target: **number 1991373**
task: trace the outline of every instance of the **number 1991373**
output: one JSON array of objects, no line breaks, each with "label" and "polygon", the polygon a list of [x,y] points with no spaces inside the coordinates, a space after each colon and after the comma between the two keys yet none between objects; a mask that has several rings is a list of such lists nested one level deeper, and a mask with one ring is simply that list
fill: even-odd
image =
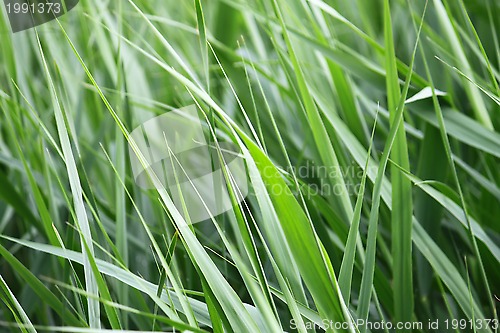
[{"label": "number 1991373", "polygon": [[14,3],[13,4],[9,3],[6,4],[6,9],[9,14],[13,13],[14,14],[57,14],[61,13],[62,8],[61,3],[53,2],[28,3],[27,3]]}]

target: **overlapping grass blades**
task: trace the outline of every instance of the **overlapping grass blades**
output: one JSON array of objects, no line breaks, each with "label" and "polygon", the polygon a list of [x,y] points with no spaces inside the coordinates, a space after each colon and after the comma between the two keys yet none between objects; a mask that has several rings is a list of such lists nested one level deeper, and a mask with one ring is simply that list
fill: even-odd
[{"label": "overlapping grass blades", "polygon": [[[366,325],[356,326],[359,321],[423,323],[423,327],[381,329],[386,332],[398,331],[431,332],[428,321],[452,319],[474,322],[497,318],[500,253],[500,175],[497,167],[500,156],[499,88],[498,7],[493,2],[472,4],[462,1],[434,0],[427,2],[384,1],[264,0],[234,1],[225,0],[176,2],[133,0],[122,2],[83,0],[72,12],[59,20],[19,34],[3,33],[7,25],[3,11],[0,17],[0,243],[0,331],[69,331],[93,332],[118,331],[254,332],[379,331]],[[144,155],[128,133],[152,117],[189,105],[196,105],[205,135],[222,163],[221,141],[237,145],[245,162],[250,191],[244,199],[230,170],[222,169],[233,210],[192,225],[186,199],[178,207],[155,173],[148,172],[155,189],[145,190],[136,184],[129,162],[132,153],[146,166]],[[494,326],[474,326],[463,331],[495,332]],[[170,150],[166,166],[179,162]]]}]

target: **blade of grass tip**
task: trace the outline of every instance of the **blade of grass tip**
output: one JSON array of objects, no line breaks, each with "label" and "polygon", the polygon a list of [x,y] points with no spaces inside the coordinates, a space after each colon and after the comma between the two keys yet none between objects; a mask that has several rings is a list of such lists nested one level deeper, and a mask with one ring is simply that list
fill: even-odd
[{"label": "blade of grass tip", "polygon": [[[262,261],[258,254],[257,244],[255,243],[247,218],[242,209],[244,209],[239,204],[243,196],[232,174],[226,168],[222,168],[223,174],[227,185],[235,216],[239,227],[241,238],[252,267],[262,290],[263,295],[265,296],[268,303],[272,305],[272,314],[278,318],[278,314],[269,289],[269,284],[266,279],[264,269],[262,265]],[[220,165],[226,165],[224,158],[213,127],[209,125],[210,131],[216,145]],[[249,208],[244,204],[250,214],[250,217],[253,221],[253,216]],[[206,120],[208,121],[207,114],[203,112]],[[224,240],[225,235],[221,235]],[[200,109],[202,108],[197,104]]]},{"label": "blade of grass tip", "polygon": [[238,105],[246,121],[255,141],[258,143],[258,144],[262,149],[262,144],[256,131],[241,101],[236,92],[234,87],[229,78],[220,60],[215,51],[210,43],[208,43],[210,50],[223,74],[226,81],[232,93],[235,98]]},{"label": "blade of grass tip", "polygon": [[[251,80],[248,70],[246,62],[242,52],[241,61],[243,65],[245,76],[249,90],[251,101],[252,99],[253,112],[257,123],[257,127],[260,141],[262,145],[263,150],[267,153],[267,149],[265,141],[262,127],[262,123],[259,114],[257,104],[255,97],[254,91]],[[246,53],[250,54],[249,50],[245,46],[244,48]],[[265,95],[261,95],[267,105],[267,103]],[[238,48],[242,48],[240,43],[238,40]],[[242,36],[243,44],[244,45],[245,41]],[[259,81],[259,79],[257,76],[256,80]],[[274,120],[270,117],[271,121]],[[254,70],[255,73],[255,67]]]},{"label": "blade of grass tip", "polygon": [[432,91],[432,100],[438,122],[442,140],[445,148],[446,154],[450,168],[451,168],[453,180],[457,188],[460,199],[461,208],[463,209],[463,214],[467,224],[468,234],[469,239],[473,247],[474,254],[478,260],[482,281],[488,296],[489,303],[492,312],[493,318],[498,319],[495,303],[493,298],[484,266],[483,262],[472,227],[459,178],[454,159],[453,160],[451,146],[448,137],[448,135],[443,116],[443,113],[438,99],[430,70],[425,55],[425,50],[421,49],[424,66]]},{"label": "blade of grass tip", "polygon": [[[490,154],[496,157],[500,157],[500,133],[485,129],[480,123],[453,109],[447,107],[442,109],[444,121],[448,135],[454,139],[471,147],[476,148],[483,152]],[[434,109],[426,111],[422,109],[418,114],[425,121],[438,129],[439,127],[439,123],[436,117]]]},{"label": "blade of grass tip", "polygon": [[469,175],[473,179],[491,194],[495,197],[500,201],[500,188],[493,182],[475,169],[466,163],[465,161],[454,155],[453,158],[457,165]]},{"label": "blade of grass tip", "polygon": [[[271,297],[266,297],[266,291],[262,289],[256,288],[256,284],[254,280],[250,279],[250,274],[246,266],[241,257],[235,249],[233,245],[227,240],[225,233],[216,222],[212,215],[210,218],[214,224],[225,246],[225,248],[229,250],[230,257],[234,259],[235,264],[244,282],[248,289],[250,295],[256,306],[263,315],[264,323],[267,324],[265,331],[277,332],[282,330],[276,320],[274,307],[270,308],[273,305]],[[229,187],[231,200],[237,211],[239,211],[238,202],[235,196],[234,187],[238,186],[234,183],[234,179],[229,179],[231,176],[225,168],[223,168],[224,176]],[[189,176],[184,169],[175,156],[171,153],[172,169],[174,169],[174,175],[176,178],[175,171],[176,168],[172,159],[173,157],[185,176],[191,184],[194,187]],[[226,165],[223,160],[221,149],[217,142],[213,128],[210,128],[214,138],[221,165]],[[198,195],[207,210],[208,209],[203,199],[197,191]],[[255,245],[249,245],[246,250],[249,251],[248,247],[253,249]],[[252,259],[252,254],[247,252],[248,256]],[[242,193],[238,193],[238,197],[242,197]],[[167,147],[170,153],[170,149],[167,142]],[[267,285],[265,279],[262,283]],[[182,201],[182,194],[180,194],[181,198]]]},{"label": "blade of grass tip", "polygon": [[203,60],[203,67],[205,72],[206,84],[206,91],[210,93],[210,83],[209,64],[209,60],[208,45],[204,15],[202,5],[200,0],[195,0],[195,8],[197,19],[197,30],[199,34],[201,53]]},{"label": "blade of grass tip", "polygon": [[[265,188],[258,191],[268,191],[279,218],[281,224],[294,258],[299,268],[306,285],[309,289],[322,317],[343,322],[351,322],[343,307],[343,300],[338,289],[334,273],[330,271],[325,261],[325,257],[310,221],[295,198],[279,172],[269,159],[247,136],[242,137],[248,146],[250,158],[254,160],[255,165],[250,165],[250,169],[257,168],[264,182]],[[283,189],[283,193],[279,195],[272,192],[273,187]],[[252,179],[252,183],[257,181]]]},{"label": "blade of grass tip", "polygon": [[[338,11],[334,9],[325,2],[321,0],[306,0],[320,9],[333,18],[344,24],[355,33],[361,37],[376,51],[382,54],[385,52],[384,46],[380,45],[377,40],[373,39],[345,17],[341,15]],[[361,68],[368,66],[375,70],[377,75],[385,75],[384,71],[377,66],[367,57],[362,57],[358,58],[363,60],[357,63],[360,68],[353,69],[348,66],[344,69],[351,71],[356,72]],[[403,75],[408,75],[409,71],[408,67],[404,62],[397,58],[396,59],[398,71]],[[422,88],[428,86],[425,80],[416,73],[413,73],[414,83],[417,86]],[[347,61],[346,65],[351,60],[345,59],[345,53],[343,56],[333,60],[341,64]],[[348,56],[358,57],[360,52],[351,51]],[[336,41],[337,46],[342,46],[342,49],[348,50],[349,49],[346,45]],[[318,43],[313,40],[311,40],[320,51],[322,48],[322,44]],[[300,37],[304,38],[291,27],[289,27],[290,31]],[[336,49],[327,48],[322,50],[324,51],[329,50],[331,54],[335,53]],[[364,75],[359,75],[360,78],[365,79]]]},{"label": "blade of grass tip", "polygon": [[[254,143],[234,122],[222,109],[205,91],[201,90],[198,86],[171,67],[162,62],[130,41],[122,37],[127,43],[168,72],[175,78],[185,85],[209,105],[214,108],[221,117],[225,123],[229,126],[245,156],[252,156],[250,163],[252,169],[266,176],[267,172],[264,171],[267,167],[278,172],[269,160]],[[329,289],[330,293],[325,296],[325,288],[321,287],[326,284],[332,283],[331,277],[324,274],[323,268],[319,267],[325,263],[319,263],[316,259],[312,264],[309,258],[317,258],[322,256],[310,255],[306,255],[302,260],[298,260],[297,263],[303,263],[308,266],[304,271],[307,277],[309,287],[317,289],[314,293],[318,299],[322,299],[327,306],[322,307],[327,311],[336,313],[332,317],[337,318],[342,321],[346,321],[345,313],[343,309],[340,305],[341,300],[335,292]],[[210,270],[215,276],[206,275],[208,281],[211,287],[218,292],[218,298],[224,295],[230,297],[231,306],[237,306],[231,311],[227,313],[231,315],[229,319],[235,322],[245,322],[246,328],[251,329],[255,327],[255,323],[248,318],[248,314],[241,309],[238,302],[233,301],[234,290],[226,286],[227,292],[221,290],[220,281],[226,282],[217,270],[212,270],[213,261],[204,259],[200,263],[204,264],[204,269]],[[157,179],[152,174],[151,177],[158,185],[158,189],[162,200],[179,221],[182,228],[178,228],[193,247],[197,255],[205,256],[185,224],[180,214],[173,204]],[[286,228],[291,227],[295,227],[297,217],[289,208],[285,208],[287,199],[291,200],[295,212],[299,213],[301,221],[309,223],[306,218],[302,220],[303,212],[289,192],[286,192],[287,198],[274,198],[279,205],[280,212],[285,216],[284,221]],[[291,247],[300,258],[304,253],[302,249],[303,242],[303,230],[297,233],[289,231],[288,236],[293,238],[295,246]],[[282,178],[273,173],[273,177],[266,177],[267,182],[266,186],[273,186],[273,182],[278,182],[276,185],[284,189],[288,188]],[[111,107],[100,89],[98,90],[102,98],[113,115],[114,113]],[[251,154],[238,137],[236,131],[252,149]],[[130,141],[133,148],[140,157],[142,155],[134,141]],[[95,81],[85,65],[84,68],[95,85]],[[318,277],[318,272],[323,280],[320,284],[315,284]],[[311,236],[311,230],[307,228],[306,234]],[[240,317],[234,317],[235,309]],[[146,162],[142,156],[142,163],[146,166]],[[311,240],[311,244],[316,243],[317,239]],[[307,248],[312,251],[315,246],[311,246]],[[214,285],[214,279],[218,279],[217,285]],[[227,303],[220,302],[223,308]],[[262,168],[257,171],[257,164]],[[81,63],[84,65],[80,56],[79,58]],[[253,158],[257,158],[258,162],[254,161]],[[301,228],[305,227],[301,222]],[[117,122],[121,125],[118,118]],[[75,53],[77,53],[73,46]]]},{"label": "blade of grass tip", "polygon": [[[491,99],[497,104],[500,105],[500,97],[495,96],[492,92],[488,91],[488,90],[477,83],[470,77],[456,67],[453,66],[447,63],[443,60],[436,56],[436,60],[437,59],[457,73],[470,83],[481,91]],[[493,128],[491,131],[495,131]]]},{"label": "blade of grass tip", "polygon": [[365,186],[371,153],[378,116],[378,112],[377,111],[372,131],[369,148],[368,147],[367,157],[356,202],[346,244],[339,275],[339,286],[346,304],[350,303],[351,289],[352,275],[355,262],[356,244],[357,239],[359,236],[359,226],[361,218],[361,212],[365,190]]},{"label": "blade of grass tip", "polygon": [[[82,191],[75,160],[74,158],[63,111],[59,102],[56,89],[49,70],[39,37],[38,33],[36,33],[36,38],[40,54],[51,96],[52,102],[55,112],[56,124],[63,152],[74,203],[74,208],[77,216],[76,221],[79,227],[82,231],[82,242],[89,244],[89,252],[85,251],[84,269],[86,288],[88,293],[98,295],[98,285],[90,263],[89,258],[94,256],[91,231],[84,204],[82,197]],[[97,329],[101,327],[100,318],[100,309],[99,302],[90,298],[88,301],[88,317],[90,327]]]},{"label": "blade of grass tip", "polygon": [[[74,45],[61,24],[59,20],[55,19],[58,23],[61,30],[70,46],[88,77],[91,82],[93,87],[95,87],[101,99],[117,124],[120,129],[125,136],[127,136],[127,131],[124,125],[120,119],[117,114],[111,106],[105,96],[87,67],[80,56]],[[183,299],[181,297],[180,302],[183,303]],[[191,312],[185,312],[189,314]],[[151,236],[150,234],[147,235]]]},{"label": "blade of grass tip", "polygon": [[[273,312],[276,316],[277,313],[268,288],[263,269],[261,266],[260,260],[257,254],[256,246],[251,235],[248,225],[246,221],[246,216],[240,211],[240,207],[237,203],[234,191],[230,186],[229,191],[236,215],[240,227],[240,231],[242,234],[245,248],[261,285],[265,287],[262,290],[269,303],[273,305]],[[231,89],[240,106],[241,109],[254,135],[256,135],[243,107],[236,93],[232,87],[232,85],[211,45],[209,44],[213,54]],[[217,143],[216,137],[212,127],[209,127],[216,142]],[[245,72],[248,80],[249,80],[248,73],[245,65]],[[221,159],[220,149],[217,144],[219,157]],[[228,176],[225,169],[223,169],[224,175],[227,178]],[[233,184],[227,179],[226,179],[226,184]],[[286,158],[289,159],[283,146]],[[282,139],[280,137],[278,132],[278,139]],[[241,197],[241,193],[239,193],[239,197]],[[248,81],[248,82],[250,86],[250,81]],[[279,141],[282,145],[282,141]],[[259,144],[263,144],[260,141]],[[262,145],[260,148],[263,149]],[[272,115],[271,118],[273,122]]]},{"label": "blade of grass tip", "polygon": [[[23,332],[36,333],[37,332],[23,308],[10,289],[4,279],[0,273],[0,285],[6,295],[12,304],[13,303],[17,312],[12,309],[7,301],[8,300],[4,300],[5,304],[9,307],[15,317],[18,324],[22,325],[20,327]],[[3,299],[2,295],[0,293],[0,299]],[[19,314],[21,318],[17,315]]]},{"label": "blade of grass tip", "polygon": [[[249,63],[252,67],[253,72],[256,76],[256,79],[260,94],[263,99],[265,107],[264,108],[278,140],[279,146],[282,153],[286,160],[287,167],[292,171],[293,182],[298,190],[300,187],[297,176],[292,165],[289,154],[287,150],[282,136],[277,124],[274,116],[271,111],[271,107],[265,91],[256,69],[254,61],[249,61]],[[291,291],[299,302],[305,303],[307,302],[305,294],[300,281],[298,269],[291,269],[288,271],[283,266],[284,263],[286,267],[290,267],[286,259],[288,255],[280,260],[280,257],[274,257],[277,267],[283,270],[282,274],[286,277],[287,283],[290,287]],[[302,192],[298,191],[303,206],[306,207]],[[274,236],[275,241],[279,242],[280,237]],[[276,250],[277,247],[272,245],[271,243],[270,248]],[[259,230],[257,225],[255,229]],[[264,145],[264,152],[266,152]],[[269,225],[267,222],[265,226]],[[264,140],[261,141],[264,144]]]},{"label": "blade of grass tip", "polygon": [[[464,73],[469,77],[473,77],[473,72],[464,50],[461,44],[450,19],[450,15],[446,10],[441,0],[434,0],[434,6],[436,9],[438,19],[446,35],[450,45]],[[473,110],[477,120],[490,130],[494,130],[494,128],[485,104],[477,88],[471,83],[467,81],[464,81],[464,85],[465,91],[472,105]]]},{"label": "blade of grass tip", "polygon": [[[183,312],[186,316],[190,325],[196,326],[196,319],[185,294],[181,290],[180,282],[175,277],[167,261],[168,257],[166,258],[161,251],[151,231],[126,187],[124,181],[117,172],[116,168],[109,157],[108,153],[103,149],[107,159],[123,189],[131,201],[148,236],[155,253],[161,262],[161,266],[167,277],[172,285],[175,292],[178,296]],[[133,143],[133,139],[129,142]],[[158,292],[158,287],[155,291]],[[127,135],[127,141],[129,138]]]},{"label": "blade of grass tip", "polygon": [[[391,237],[393,266],[392,271],[393,277],[394,317],[396,322],[412,322],[413,306],[412,246],[412,219],[413,209],[411,181],[399,170],[391,166],[392,201],[391,224]],[[389,0],[384,0],[384,36],[386,48],[385,61],[387,77],[386,82],[388,106],[391,122],[396,118],[398,110],[398,103],[402,108],[401,101],[406,100],[406,96],[401,98],[397,68],[392,23]],[[406,170],[410,168],[407,143],[403,116],[398,123],[390,125],[398,128],[395,141],[391,153],[391,159]],[[411,61],[413,65],[417,46],[416,46]],[[422,17],[423,22],[427,5],[427,0]],[[397,332],[402,332],[402,329],[397,329]]]},{"label": "blade of grass tip", "polygon": [[[295,74],[299,89],[310,125],[317,149],[325,166],[333,170],[340,170],[339,162],[320,114],[316,106],[313,98],[310,92],[297,55],[294,50],[280,7],[277,0],[273,0],[272,3],[274,11],[281,25],[282,31]],[[348,221],[351,220],[353,212],[351,203],[346,185],[341,173],[336,172],[334,176],[327,180],[332,182],[333,188],[341,188],[341,194],[339,199],[343,217]]]},{"label": "blade of grass tip", "polygon": [[[422,227],[417,219],[413,218],[413,240],[416,247],[425,257],[431,265],[437,275],[444,283],[465,314],[470,318],[472,311],[469,305],[469,301],[466,296],[467,294],[467,286],[463,279],[461,274],[455,265]],[[339,118],[331,113],[328,117],[331,123],[339,133],[342,140],[345,140],[346,146],[358,165],[363,165],[366,158],[366,149],[361,145],[343,122]],[[384,177],[382,177],[381,193],[381,198],[386,204],[390,210],[392,206],[391,190],[389,181]],[[368,172],[368,177],[375,183],[378,174],[375,168],[371,168]],[[478,304],[474,302],[474,310],[476,314],[476,318],[485,318]],[[474,234],[478,237],[484,238],[478,230],[473,227]],[[376,165],[376,162],[372,160],[372,164]],[[448,208],[444,203],[443,207]],[[487,332],[491,332],[488,328]],[[405,172],[408,171],[400,169]]]},{"label": "blade of grass tip", "polygon": [[[239,106],[260,149],[263,149],[263,143],[259,139],[247,114],[226,73],[220,61],[210,43],[209,42],[209,46],[212,51],[212,53],[220,68],[235,98]],[[252,265],[256,272],[259,277],[260,281],[262,281],[261,286],[266,286],[265,277],[263,273],[263,269],[260,265],[258,258],[256,255],[257,251],[252,250],[254,246],[252,246],[251,242],[246,242],[245,247],[247,250],[249,256],[252,260]],[[267,287],[264,287],[262,291],[269,302],[272,306],[273,312],[277,312],[272,301],[269,290],[267,290]],[[303,292],[301,288],[300,283],[294,285],[299,286],[296,289],[297,293],[301,293],[299,295],[303,296]],[[280,141],[283,149],[288,162],[289,162],[288,156],[281,140]],[[239,230],[245,235],[250,235],[245,231],[246,226]],[[235,204],[235,209],[239,211],[239,206]],[[233,193],[232,188],[230,190],[231,196]],[[305,295],[301,300],[305,301]],[[282,139],[280,137],[278,132],[278,139]],[[242,224],[242,226],[246,224],[244,221]],[[272,237],[276,237],[275,232]],[[212,133],[215,139],[215,135],[212,131]],[[266,317],[267,315],[267,310],[266,312]],[[268,317],[265,319],[269,319]]]},{"label": "blade of grass tip", "polygon": [[[330,59],[325,57],[339,102],[344,118],[357,137],[362,143],[366,143],[368,139],[368,132],[365,120],[362,116],[354,92],[354,85],[349,75],[345,74],[341,66]],[[303,6],[306,12],[310,10],[312,14],[307,16],[311,24],[315,29],[317,39],[328,46],[328,40],[337,39],[332,29],[328,27],[323,13],[316,5],[309,8],[304,1]]]},{"label": "blade of grass tip", "polygon": [[[410,70],[407,78],[398,104],[395,110],[389,133],[378,168],[373,190],[371,210],[369,217],[368,235],[366,249],[366,259],[362,277],[359,301],[357,312],[358,318],[366,322],[368,318],[370,302],[373,286],[373,279],[375,267],[376,244],[378,223],[378,219],[382,186],[385,172],[391,151],[397,136],[398,131],[403,119],[404,102],[408,93],[410,83],[413,71],[413,66],[422,28],[421,23],[417,36],[409,68]],[[386,0],[384,7],[386,18],[390,15],[388,1]],[[366,325],[362,325],[359,329],[361,333],[366,332]],[[412,289],[409,293],[413,293]]]},{"label": "blade of grass tip", "polygon": [[[211,90],[210,79],[210,55],[208,49],[209,43],[207,38],[207,34],[203,9],[202,5],[200,0],[195,0],[195,7],[197,22],[197,31],[199,35],[199,39],[202,59],[206,83],[206,90],[209,95]],[[210,122],[211,126],[215,126],[215,116],[214,112],[210,112]],[[211,168],[214,168],[213,164]],[[211,137],[208,139],[211,140]]]},{"label": "blade of grass tip", "polygon": [[[147,162],[135,142],[130,139],[127,129],[105,96],[102,90],[95,80],[95,79],[83,60],[78,51],[59,20],[56,19],[59,25],[60,29],[90,81],[109,112],[136,154],[137,154],[142,166],[147,170]],[[108,155],[106,154],[108,161],[112,167],[130,199],[135,209],[139,216],[141,222],[153,246],[156,253],[160,259],[162,266],[169,274],[171,281],[175,281],[156,241],[152,234],[150,229],[144,220],[138,208],[126,188],[122,180],[117,173],[116,169]],[[185,314],[190,322],[194,321],[192,310],[186,300],[183,294],[179,291],[178,294],[178,299],[183,309]],[[156,295],[147,293],[158,305]],[[120,36],[123,40],[132,45],[124,36]],[[168,312],[168,308],[164,306],[161,306],[162,310]],[[175,283],[173,288],[177,288],[177,284]],[[159,182],[157,178],[153,178],[155,179]]]},{"label": "blade of grass tip", "polygon": [[[460,0],[459,2],[462,12],[465,17],[474,36],[476,40],[477,44],[486,63],[491,82],[492,83],[497,95],[500,97],[500,89],[496,78],[492,68],[491,63],[487,55],[480,38],[471,20],[466,8],[463,0]],[[495,41],[495,38],[492,39]]]},{"label": "blade of grass tip", "polygon": [[[256,171],[266,176],[267,172],[262,171],[271,168],[278,172],[268,159],[262,153],[254,143],[234,123],[214,101],[203,91],[198,88],[191,82],[177,72],[145,53],[145,55],[169,72],[176,78],[187,85],[189,89],[194,91],[218,112],[226,123],[231,127],[233,132],[238,130],[238,134],[244,138],[246,143],[252,147],[251,152],[247,150],[243,143],[239,142],[240,148],[245,152],[246,156],[251,156],[258,161],[251,163],[251,169],[258,169],[256,164],[260,165],[260,170]],[[344,313],[337,302],[340,301],[335,295],[325,295],[323,287],[319,287],[329,283],[323,271],[317,272],[325,279],[317,286],[312,280],[317,280],[318,274],[314,273],[319,267],[314,265],[322,265],[316,260],[312,263],[310,263],[310,258],[318,258],[318,256],[313,255],[309,255],[296,263],[306,263],[309,267],[305,270],[309,287],[319,289],[313,293],[319,298],[332,305],[323,307],[327,311],[331,312],[335,311],[337,313],[333,317],[343,321],[345,320]],[[303,211],[294,205],[298,204],[286,192],[288,198],[275,198],[280,205],[279,209],[282,215],[286,216],[282,221],[288,225],[284,227],[285,231],[289,226],[293,227],[296,223],[297,217],[289,208],[284,209],[286,199],[292,200],[294,206],[294,211],[298,213],[303,222]],[[292,250],[296,249],[295,255],[302,256],[298,253],[303,251],[300,244],[304,244],[303,236],[304,232],[295,233],[289,230],[288,237],[294,237],[300,234],[302,239],[294,239],[294,244],[296,241],[296,246],[291,246]],[[268,177],[266,186],[272,186],[273,182],[278,181],[279,188],[287,189],[287,186],[281,178],[282,177],[274,178]],[[305,233],[310,236],[309,228]],[[311,240],[311,244],[315,244],[316,240]],[[289,225],[287,224],[293,220],[294,224]],[[309,264],[313,265],[312,270]],[[309,249],[315,248],[310,246]]]},{"label": "blade of grass tip", "polygon": [[191,80],[193,80],[199,87],[203,86],[199,83],[200,81],[196,75],[186,63],[179,54],[166,39],[162,33],[155,27],[151,21],[137,5],[131,0],[127,0],[137,12],[144,20],[153,31],[155,35],[160,41],[162,44],[172,56],[180,65],[184,71],[188,74]]},{"label": "blade of grass tip", "polygon": [[[274,259],[270,249],[266,243],[265,239],[259,228],[256,221],[251,213],[249,214],[257,234],[262,243],[262,245],[271,263],[274,270],[283,294],[282,300],[284,299],[296,324],[298,332],[306,333],[305,325],[298,307],[299,302],[293,294],[292,287],[287,279],[282,274],[278,265]],[[273,288],[267,282],[265,275],[260,283],[264,285],[263,289],[266,289],[266,292],[273,293]],[[256,255],[261,272],[257,272],[263,275],[263,270],[260,257]],[[251,240],[255,248],[255,241],[250,233]],[[274,301],[270,300],[273,306],[274,311],[276,312]],[[250,211],[249,207],[243,202],[247,210]],[[259,282],[259,276],[253,278]],[[246,227],[250,230],[250,225]]]}]

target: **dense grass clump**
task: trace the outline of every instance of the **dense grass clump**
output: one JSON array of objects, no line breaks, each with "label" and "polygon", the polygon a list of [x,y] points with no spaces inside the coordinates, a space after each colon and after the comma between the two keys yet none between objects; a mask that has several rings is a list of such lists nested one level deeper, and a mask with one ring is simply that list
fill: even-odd
[{"label": "dense grass clump", "polygon": [[[496,0],[431,0],[427,1],[381,0],[272,0],[110,1],[82,0],[73,10],[56,20],[13,35],[3,6],[0,22],[0,332],[101,332],[105,331],[178,332],[497,332],[500,297],[500,46],[500,6]],[[148,157],[130,133],[145,121],[191,105],[199,116],[204,137],[221,163],[227,154],[222,143],[231,143],[244,163],[248,194],[243,193],[229,168],[220,169],[232,209],[195,224],[190,223],[194,207],[186,197],[174,198],[175,187],[165,186],[162,176],[149,171],[149,189],[137,183],[133,162],[146,164]],[[167,148],[164,168],[177,170],[171,149]],[[174,140],[191,140],[190,133],[183,133]],[[191,177],[173,172],[174,181]]]}]

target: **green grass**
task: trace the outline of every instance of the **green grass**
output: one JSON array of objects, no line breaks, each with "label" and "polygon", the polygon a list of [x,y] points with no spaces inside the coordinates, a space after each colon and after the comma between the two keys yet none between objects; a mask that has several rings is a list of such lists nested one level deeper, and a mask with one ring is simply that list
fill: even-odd
[{"label": "green grass", "polygon": [[[279,0],[105,1],[81,0],[76,8],[58,20],[12,35],[3,5],[0,24],[0,332],[155,332],[443,332],[497,332],[500,297],[500,172],[500,91],[499,6],[494,0],[371,1]],[[250,191],[244,201],[231,173],[223,171],[233,210],[190,225],[188,200],[179,208],[156,174],[148,172],[154,188],[147,191],[136,184],[130,162],[131,153],[145,166],[147,159],[129,133],[150,118],[190,105],[197,106],[208,142],[223,159],[221,141],[236,144],[245,162]],[[369,323],[391,322],[394,327],[355,326],[361,319]],[[410,329],[395,327],[398,322],[423,324]],[[174,166],[175,154],[164,164]],[[418,100],[405,102],[421,91]],[[428,326],[438,320],[439,328]]]}]

